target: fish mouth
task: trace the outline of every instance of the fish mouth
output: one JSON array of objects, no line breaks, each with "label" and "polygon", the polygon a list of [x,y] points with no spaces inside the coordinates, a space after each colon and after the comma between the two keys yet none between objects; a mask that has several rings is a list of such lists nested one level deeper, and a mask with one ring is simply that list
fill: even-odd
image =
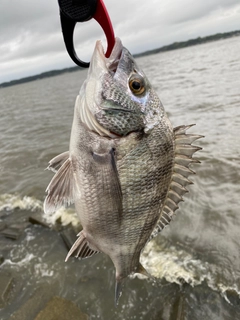
[{"label": "fish mouth", "polygon": [[117,70],[121,57],[122,57],[123,47],[122,43],[120,39],[116,37],[115,42],[115,44],[109,57],[110,58],[106,58],[104,53],[104,49],[100,40],[96,42],[96,46],[94,51],[93,56],[90,67],[90,69],[92,65],[92,67],[95,68],[94,61],[98,61],[100,67],[104,70],[111,73],[115,73]]},{"label": "fish mouth", "polygon": [[116,38],[116,41],[113,49],[111,54],[106,63],[106,65],[108,69],[108,71],[115,73],[116,72],[119,65],[119,63],[122,57],[123,51],[123,46],[121,40],[118,38]]},{"label": "fish mouth", "polygon": [[[123,48],[120,38],[115,38],[115,44],[111,54],[108,59],[105,56],[103,47],[101,41],[97,41],[94,52],[92,57],[88,74],[88,77],[83,86],[83,88],[86,92],[85,93],[86,97],[88,94],[88,81],[91,81],[91,79],[97,79],[94,90],[92,90],[92,94],[95,94],[95,92],[101,91],[101,75],[107,73],[114,75],[117,71],[122,54]],[[81,97],[81,91],[80,94],[77,98],[76,102],[80,107],[80,118],[81,122],[85,124],[89,130],[101,136],[107,137],[112,139],[119,138],[118,134],[111,132],[99,124],[94,115],[91,107],[86,99],[84,99],[84,93]]]}]

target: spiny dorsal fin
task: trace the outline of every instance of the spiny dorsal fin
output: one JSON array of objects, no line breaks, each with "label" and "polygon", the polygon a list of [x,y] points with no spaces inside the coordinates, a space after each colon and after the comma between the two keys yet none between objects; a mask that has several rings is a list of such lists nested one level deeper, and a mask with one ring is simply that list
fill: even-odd
[{"label": "spiny dorsal fin", "polygon": [[188,179],[189,175],[196,173],[188,167],[193,163],[200,163],[200,161],[192,158],[192,155],[202,148],[195,146],[191,144],[196,140],[204,136],[192,134],[186,134],[186,131],[194,125],[190,125],[186,126],[181,126],[174,128],[175,146],[175,158],[172,177],[168,191],[163,208],[160,214],[160,217],[157,224],[152,233],[149,240],[156,236],[165,226],[169,224],[173,217],[174,213],[178,208],[179,202],[183,201],[182,196],[188,191],[185,187],[188,185],[194,183]]},{"label": "spiny dorsal fin", "polygon": [[49,164],[47,168],[46,169],[53,171],[55,174],[63,164],[69,157],[69,151],[67,151],[65,152],[60,154],[55,157],[49,161]]},{"label": "spiny dorsal fin", "polygon": [[[47,194],[44,203],[44,209],[45,213],[52,213],[56,211],[60,207],[63,205],[68,205],[74,202],[75,188],[75,180],[74,173],[71,161],[69,157],[61,166],[55,174],[48,186],[46,190]],[[57,158],[56,156],[53,160]],[[62,161],[58,162],[59,163]]]},{"label": "spiny dorsal fin", "polygon": [[66,258],[65,261],[67,261],[68,260],[70,256],[74,256],[78,258],[78,257],[82,259],[90,257],[100,252],[93,250],[89,247],[89,246],[87,241],[82,231],[77,235],[78,237],[78,238],[72,246],[68,253]]}]

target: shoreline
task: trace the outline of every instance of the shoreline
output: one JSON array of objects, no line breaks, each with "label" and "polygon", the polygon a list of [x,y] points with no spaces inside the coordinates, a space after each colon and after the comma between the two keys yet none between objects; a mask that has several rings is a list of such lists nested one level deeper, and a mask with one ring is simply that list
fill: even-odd
[{"label": "shoreline", "polygon": [[[212,35],[204,37],[199,37],[194,39],[190,39],[186,41],[179,42],[175,42],[169,45],[139,53],[132,55],[136,58],[168,51],[170,51],[188,47],[215,41],[226,39],[233,37],[240,36],[240,30],[235,31],[223,33],[219,33]],[[62,69],[57,70],[53,70],[45,72],[35,75],[19,79],[13,80],[6,82],[0,83],[0,88],[3,88],[23,83],[31,82],[37,80],[55,76],[60,75],[66,73],[78,71],[85,69],[78,66],[73,66],[75,67],[70,67]]]}]

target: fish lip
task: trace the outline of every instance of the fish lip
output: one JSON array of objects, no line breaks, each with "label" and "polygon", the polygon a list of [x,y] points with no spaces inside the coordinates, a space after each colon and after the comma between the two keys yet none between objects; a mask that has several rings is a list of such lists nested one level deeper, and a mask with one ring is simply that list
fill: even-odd
[{"label": "fish lip", "polygon": [[[122,57],[123,47],[122,43],[120,39],[116,37],[115,40],[115,44],[109,57],[110,58],[105,57],[104,49],[101,41],[99,39],[96,43],[96,44],[92,60],[92,62],[95,57],[99,57],[98,62],[99,63],[101,68],[106,71],[111,73],[115,73],[119,65],[119,61],[120,61]],[[91,70],[91,65],[93,69],[94,67],[94,63],[90,63],[90,68]]]},{"label": "fish lip", "polygon": [[118,38],[116,38],[114,47],[109,58],[107,59],[106,64],[108,71],[115,73],[119,65],[119,63],[122,57],[123,51],[123,46],[121,40]]}]

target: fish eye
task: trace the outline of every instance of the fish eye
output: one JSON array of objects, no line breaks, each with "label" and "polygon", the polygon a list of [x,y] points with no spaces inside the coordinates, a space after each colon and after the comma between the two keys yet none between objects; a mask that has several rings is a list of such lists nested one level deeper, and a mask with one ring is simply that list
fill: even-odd
[{"label": "fish eye", "polygon": [[136,95],[140,95],[144,93],[145,91],[145,83],[142,77],[138,75],[135,74],[131,76],[129,80],[129,86],[131,91]]}]

